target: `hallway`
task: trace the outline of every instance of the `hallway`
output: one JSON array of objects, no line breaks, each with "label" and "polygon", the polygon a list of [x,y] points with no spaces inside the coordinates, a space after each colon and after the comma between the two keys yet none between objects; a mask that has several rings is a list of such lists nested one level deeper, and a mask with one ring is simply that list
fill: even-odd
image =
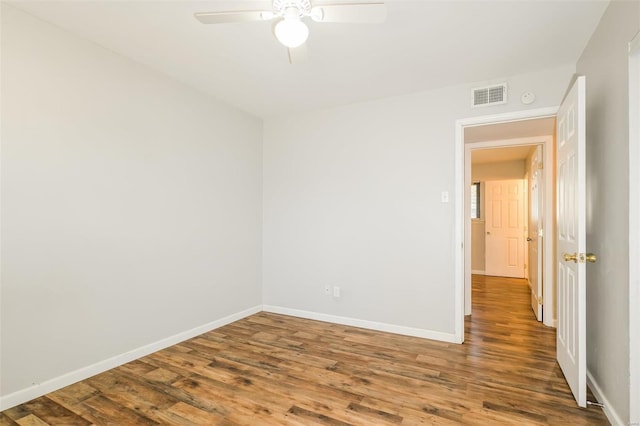
[{"label": "hallway", "polygon": [[[530,305],[530,290],[525,279],[472,275],[472,315],[465,320],[465,344],[468,348],[468,361],[482,363],[485,369],[484,373],[477,373],[474,378],[480,383],[470,385],[470,389],[480,392],[486,400],[483,405],[490,409],[527,417],[533,421],[540,420],[544,417],[549,424],[609,424],[600,408],[592,407],[581,409],[576,406],[569,388],[556,361],[556,341],[555,328],[546,327],[536,320]],[[588,400],[596,401],[589,390]]]}]

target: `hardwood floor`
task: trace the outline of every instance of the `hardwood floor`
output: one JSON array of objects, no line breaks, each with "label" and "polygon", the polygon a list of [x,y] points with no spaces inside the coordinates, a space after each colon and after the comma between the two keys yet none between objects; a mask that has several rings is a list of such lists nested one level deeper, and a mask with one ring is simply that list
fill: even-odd
[{"label": "hardwood floor", "polygon": [[477,424],[551,424],[556,425],[609,424],[599,408],[578,409],[555,361],[555,331],[536,322],[530,309],[528,288],[523,280],[475,276],[473,282],[473,316],[466,321],[466,342],[461,346],[266,313],[257,314],[0,413],[0,425],[143,425],[147,424],[206,425],[290,425]]}]

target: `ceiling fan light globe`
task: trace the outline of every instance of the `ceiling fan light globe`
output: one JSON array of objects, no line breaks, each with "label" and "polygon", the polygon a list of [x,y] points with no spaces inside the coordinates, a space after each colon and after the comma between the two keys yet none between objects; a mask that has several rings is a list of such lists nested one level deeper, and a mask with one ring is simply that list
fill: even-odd
[{"label": "ceiling fan light globe", "polygon": [[308,27],[299,19],[286,18],[276,24],[274,31],[276,37],[280,43],[289,48],[293,48],[301,46],[307,40],[309,33]]}]

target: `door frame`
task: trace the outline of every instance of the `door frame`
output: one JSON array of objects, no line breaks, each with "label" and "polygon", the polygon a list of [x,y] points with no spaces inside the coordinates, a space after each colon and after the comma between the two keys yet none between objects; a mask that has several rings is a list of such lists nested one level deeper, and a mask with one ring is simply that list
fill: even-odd
[{"label": "door frame", "polygon": [[[464,318],[466,309],[465,282],[470,282],[471,275],[470,252],[470,227],[471,221],[468,206],[470,179],[470,155],[466,154],[464,139],[464,128],[469,127],[551,117],[555,117],[559,107],[551,107],[461,119],[457,120],[455,126],[455,151],[454,155],[455,165],[455,245],[456,249],[454,259],[454,298],[455,308],[454,333],[456,342],[460,343],[464,342]],[[555,218],[554,209],[555,185],[553,179],[553,168],[545,165],[545,218]],[[545,253],[543,261],[545,265],[555,265],[554,259],[546,256],[555,256],[555,227],[550,235],[546,230],[543,247]],[[554,165],[553,137],[551,137],[544,148],[544,158],[547,165]],[[544,298],[545,305],[553,310],[554,306],[555,295],[553,291],[545,291]],[[554,268],[546,267],[544,275],[545,285],[555,283],[555,277],[548,278],[549,273],[553,274]],[[511,146],[507,142],[515,144],[514,140],[494,141],[494,147],[500,147]],[[555,311],[545,317],[550,317],[547,325],[555,326]],[[522,146],[522,139],[518,139],[518,144]],[[535,138],[541,143],[543,138]],[[469,296],[469,314],[471,309]],[[465,176],[469,176],[468,183]],[[547,297],[552,298],[548,302]]]},{"label": "door frame", "polygon": [[640,177],[640,118],[640,32],[629,42],[629,325],[630,387],[629,391],[630,403],[630,424],[640,423],[640,404],[633,401],[640,401],[640,234],[640,188],[638,184]]},{"label": "door frame", "polygon": [[[545,182],[544,173],[538,174],[539,166],[541,159],[544,167],[543,149],[540,144],[535,147],[535,154],[530,155],[527,160],[535,158],[535,163],[530,161],[526,166],[528,170],[527,181],[527,193],[529,201],[527,208],[527,243],[525,247],[527,254],[527,279],[529,279],[533,273],[534,269],[532,250],[533,244],[528,244],[528,240],[535,232],[535,245],[536,249],[535,264],[535,274],[537,281],[533,282],[529,281],[531,286],[536,285],[536,302],[539,302],[541,294],[544,297],[544,290],[542,285],[544,284],[544,260],[542,256],[544,255],[544,245],[540,242],[544,242],[544,238],[540,240],[540,230],[544,232],[545,216],[544,209],[545,205],[544,198]],[[544,311],[539,303],[534,304],[533,298],[531,298],[531,306],[538,321],[542,322]],[[531,203],[534,199],[532,180],[536,179],[536,191],[535,204]],[[536,225],[535,229],[532,228],[531,213],[536,215]],[[533,212],[534,205],[538,211]]]}]

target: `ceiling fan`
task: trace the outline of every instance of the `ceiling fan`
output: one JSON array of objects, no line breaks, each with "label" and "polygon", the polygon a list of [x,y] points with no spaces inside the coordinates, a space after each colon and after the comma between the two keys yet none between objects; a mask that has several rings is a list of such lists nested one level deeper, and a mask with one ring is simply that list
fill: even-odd
[{"label": "ceiling fan", "polygon": [[289,59],[291,63],[298,62],[306,57],[306,50],[305,43],[309,34],[309,30],[303,19],[309,18],[316,22],[345,23],[382,23],[386,18],[386,5],[381,2],[329,4],[312,5],[311,0],[272,0],[272,10],[245,10],[195,13],[195,18],[204,24],[219,24],[258,21],[275,21],[273,32],[278,41],[289,49]]}]

